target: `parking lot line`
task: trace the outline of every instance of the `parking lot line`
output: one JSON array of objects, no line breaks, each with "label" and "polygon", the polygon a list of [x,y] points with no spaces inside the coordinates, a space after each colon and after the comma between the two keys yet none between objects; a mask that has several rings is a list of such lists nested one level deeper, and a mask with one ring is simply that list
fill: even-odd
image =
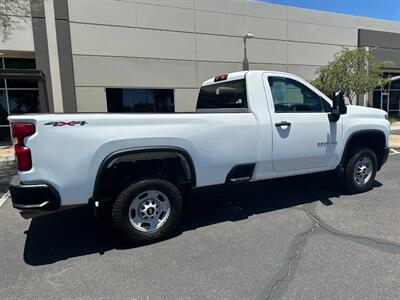
[{"label": "parking lot line", "polygon": [[400,154],[400,151],[394,149],[390,149],[391,153],[389,154],[392,155]]},{"label": "parking lot line", "polygon": [[11,193],[7,192],[0,198],[0,207],[5,203],[8,198],[9,198],[10,194]]}]

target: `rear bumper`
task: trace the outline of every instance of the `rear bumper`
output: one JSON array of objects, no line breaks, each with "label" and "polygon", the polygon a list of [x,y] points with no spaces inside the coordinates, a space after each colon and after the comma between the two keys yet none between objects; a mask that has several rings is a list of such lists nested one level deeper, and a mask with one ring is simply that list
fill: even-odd
[{"label": "rear bumper", "polygon": [[19,180],[18,176],[14,176],[10,183],[9,188],[11,196],[13,207],[20,210],[25,211],[52,211],[60,209],[60,196],[58,192],[50,185],[46,183],[30,184],[22,184]]}]

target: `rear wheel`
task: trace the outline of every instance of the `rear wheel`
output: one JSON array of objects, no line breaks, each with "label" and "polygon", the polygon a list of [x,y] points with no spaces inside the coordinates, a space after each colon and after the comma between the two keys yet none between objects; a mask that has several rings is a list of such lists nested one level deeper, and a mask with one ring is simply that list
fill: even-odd
[{"label": "rear wheel", "polygon": [[367,148],[356,148],[352,153],[347,162],[345,169],[345,174],[344,178],[345,184],[348,190],[353,193],[360,193],[366,191],[370,189],[374,181],[376,175],[377,169],[377,159],[375,153],[371,150]]},{"label": "rear wheel", "polygon": [[119,195],[114,204],[112,212],[112,221],[118,233],[127,241],[134,244],[139,244],[153,242],[164,238],[173,232],[181,217],[183,203],[181,194],[177,187],[169,181],[158,179],[145,179],[130,185]]}]

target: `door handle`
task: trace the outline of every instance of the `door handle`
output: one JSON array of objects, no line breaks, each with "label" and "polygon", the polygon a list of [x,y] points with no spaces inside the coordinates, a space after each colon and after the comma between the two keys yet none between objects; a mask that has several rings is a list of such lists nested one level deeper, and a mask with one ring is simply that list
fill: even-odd
[{"label": "door handle", "polygon": [[278,127],[286,126],[290,127],[291,125],[291,123],[286,121],[283,121],[279,123],[275,123],[275,126]]}]

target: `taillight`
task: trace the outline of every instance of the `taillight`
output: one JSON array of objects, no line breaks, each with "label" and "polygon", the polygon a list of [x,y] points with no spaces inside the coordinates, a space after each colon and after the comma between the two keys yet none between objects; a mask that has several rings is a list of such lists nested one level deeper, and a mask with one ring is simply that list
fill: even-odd
[{"label": "taillight", "polygon": [[12,130],[13,138],[17,140],[14,144],[16,159],[17,163],[17,167],[19,171],[29,171],[32,167],[31,150],[24,145],[24,138],[34,134],[36,130],[34,124],[28,123],[18,123],[16,124],[12,124]]},{"label": "taillight", "polygon": [[223,81],[227,79],[228,78],[228,74],[222,74],[224,75],[219,75],[214,78],[214,82]]}]

